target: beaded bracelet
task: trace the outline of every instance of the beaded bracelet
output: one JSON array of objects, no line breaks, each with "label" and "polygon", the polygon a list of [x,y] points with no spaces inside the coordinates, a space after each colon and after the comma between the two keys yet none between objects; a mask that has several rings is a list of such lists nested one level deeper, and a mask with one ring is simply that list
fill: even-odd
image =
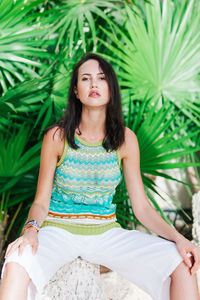
[{"label": "beaded bracelet", "polygon": [[34,227],[37,231],[37,233],[40,229],[40,227],[36,220],[33,220],[29,221],[24,225],[23,232],[27,229],[31,227]]}]

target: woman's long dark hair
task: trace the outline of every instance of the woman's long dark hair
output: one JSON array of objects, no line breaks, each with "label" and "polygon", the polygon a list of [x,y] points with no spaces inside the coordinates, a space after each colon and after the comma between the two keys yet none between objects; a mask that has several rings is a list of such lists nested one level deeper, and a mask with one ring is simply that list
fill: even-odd
[{"label": "woman's long dark hair", "polygon": [[64,129],[64,135],[67,139],[69,145],[74,149],[78,149],[79,147],[75,142],[74,138],[75,130],[79,125],[81,120],[82,107],[82,103],[77,98],[74,92],[74,87],[77,86],[78,72],[80,66],[85,62],[90,59],[94,59],[98,61],[100,66],[104,73],[109,86],[110,92],[110,99],[107,105],[106,116],[106,135],[103,141],[102,146],[108,151],[116,150],[119,146],[123,144],[125,138],[124,135],[124,129],[125,125],[122,113],[120,92],[117,77],[111,64],[104,59],[100,56],[94,53],[86,53],[75,66],[72,73],[68,95],[68,100],[66,109],[64,115],[53,125],[44,130],[46,132],[51,128],[57,126],[60,128]]}]

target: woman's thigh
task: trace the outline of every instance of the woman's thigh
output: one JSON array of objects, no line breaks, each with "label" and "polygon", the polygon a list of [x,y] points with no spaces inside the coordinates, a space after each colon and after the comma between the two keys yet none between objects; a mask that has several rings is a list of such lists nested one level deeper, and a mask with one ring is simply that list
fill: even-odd
[{"label": "woman's thigh", "polygon": [[38,289],[42,289],[42,288],[59,268],[64,264],[68,263],[75,259],[79,254],[80,250],[80,246],[77,238],[75,235],[57,227],[49,226],[41,229],[38,234],[38,247],[37,251],[35,255],[32,254],[32,247],[29,245],[26,246],[23,251],[21,256],[18,255],[19,250],[18,248],[5,260],[2,271],[1,277],[3,277],[5,270],[6,264],[9,262],[16,262],[23,266],[32,280],[35,285]]},{"label": "woman's thigh", "polygon": [[[122,228],[113,228],[106,232],[95,237],[90,237],[91,250],[84,254],[84,258],[94,263],[103,265],[117,272],[152,295],[156,299],[169,299],[167,298],[159,298],[159,293],[163,295],[164,289],[168,289],[164,294],[169,294],[170,275],[177,266],[178,264],[182,262],[182,258],[179,253],[174,242],[169,241],[165,239],[135,230],[126,230]],[[92,239],[95,241],[92,243]]]}]

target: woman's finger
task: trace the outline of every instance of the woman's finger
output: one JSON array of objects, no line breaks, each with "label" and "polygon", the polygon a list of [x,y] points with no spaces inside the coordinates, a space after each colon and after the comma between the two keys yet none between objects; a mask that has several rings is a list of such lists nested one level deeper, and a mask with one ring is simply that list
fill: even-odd
[{"label": "woman's finger", "polygon": [[22,244],[20,245],[19,246],[19,251],[18,255],[21,256],[25,246],[27,245]]},{"label": "woman's finger", "polygon": [[19,248],[19,252],[18,255],[21,256],[23,251],[24,251],[24,248],[29,245],[32,247],[32,253],[34,254],[36,252],[37,248],[35,245],[33,245],[29,242],[30,243],[26,242],[22,242],[24,243],[20,244]]},{"label": "woman's finger", "polygon": [[7,249],[5,256],[6,257],[7,257],[14,252],[15,249],[21,244],[22,240],[21,238],[20,238],[16,240],[12,243],[8,245],[9,249]]},{"label": "woman's finger", "polygon": [[6,250],[5,256],[7,256],[7,255],[9,251],[12,246],[13,245],[9,244]]},{"label": "woman's finger", "polygon": [[194,262],[193,266],[191,270],[191,274],[193,275],[198,269],[200,266],[200,255],[199,250],[197,251],[198,250],[193,250],[192,253],[194,258]]},{"label": "woman's finger", "polygon": [[189,257],[188,257],[186,252],[182,250],[180,253],[184,261],[189,268],[193,267],[192,266],[192,264]]},{"label": "woman's finger", "polygon": [[14,245],[17,240],[18,242],[18,239],[16,239],[16,240],[9,244],[7,247],[6,254],[10,249],[13,245]]},{"label": "woman's finger", "polygon": [[5,257],[9,255],[10,249],[12,248],[16,241],[11,243],[10,243],[7,248],[5,255]]},{"label": "woman's finger", "polygon": [[33,244],[32,247],[32,254],[35,255],[37,251],[38,247],[38,244]]}]

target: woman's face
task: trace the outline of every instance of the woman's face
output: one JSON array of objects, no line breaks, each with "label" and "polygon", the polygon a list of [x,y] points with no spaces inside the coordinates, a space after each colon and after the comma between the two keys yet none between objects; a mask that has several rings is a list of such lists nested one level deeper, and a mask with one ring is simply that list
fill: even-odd
[{"label": "woman's face", "polygon": [[94,106],[92,107],[105,105],[109,102],[110,98],[110,92],[108,83],[105,77],[105,75],[99,65],[99,61],[92,59],[90,59],[84,63],[79,67],[78,74],[77,87],[73,88],[77,98],[80,99],[81,103],[88,106]]}]

